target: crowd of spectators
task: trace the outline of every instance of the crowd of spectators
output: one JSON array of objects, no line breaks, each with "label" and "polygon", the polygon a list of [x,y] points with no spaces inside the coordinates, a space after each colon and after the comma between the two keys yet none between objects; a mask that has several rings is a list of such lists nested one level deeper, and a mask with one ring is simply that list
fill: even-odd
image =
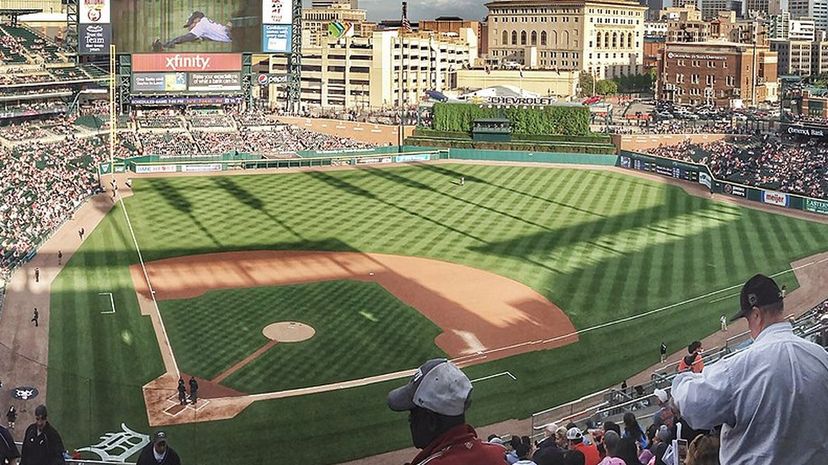
[{"label": "crowd of spectators", "polygon": [[96,167],[107,155],[105,140],[96,137],[89,139],[77,139],[67,143],[46,144],[35,142],[17,146],[12,150],[0,149],[0,275],[4,275],[34,250],[48,234],[70,217],[86,198],[99,190],[95,174]]},{"label": "crowd of spectators", "polygon": [[195,115],[187,117],[187,122],[191,128],[233,128],[234,126],[232,121],[227,116],[220,114],[216,114],[212,115],[208,114],[209,115]]},{"label": "crowd of spectators", "polygon": [[193,141],[188,133],[184,132],[168,132],[164,133],[139,133],[138,137],[142,147],[142,153],[146,155],[157,155],[163,158],[182,157],[194,154],[199,153]]},{"label": "crowd of spectators", "polygon": [[32,139],[37,139],[49,137],[51,134],[37,126],[28,124],[12,124],[12,125],[0,128],[0,137],[1,137],[10,141],[17,142]]},{"label": "crowd of spectators", "polygon": [[714,120],[703,120],[699,121],[685,120],[664,120],[645,124],[633,123],[635,124],[601,126],[600,131],[604,133],[617,134],[748,134],[751,132],[745,124],[734,124],[730,121]]},{"label": "crowd of spectators", "polygon": [[737,144],[725,141],[719,141],[703,144],[694,144],[687,140],[672,146],[661,146],[647,151],[651,154],[679,160],[705,164],[710,168],[715,177],[757,187],[824,199],[828,190],[828,145],[814,143],[786,144],[774,136],[765,136],[751,138],[746,144]]}]

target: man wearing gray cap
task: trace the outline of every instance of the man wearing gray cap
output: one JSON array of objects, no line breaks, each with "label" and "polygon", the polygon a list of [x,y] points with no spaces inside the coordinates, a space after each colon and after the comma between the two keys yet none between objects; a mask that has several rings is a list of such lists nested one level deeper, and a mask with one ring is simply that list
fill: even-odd
[{"label": "man wearing gray cap", "polygon": [[389,392],[387,402],[392,411],[409,411],[409,425],[414,446],[422,451],[411,461],[412,465],[469,465],[501,465],[506,464],[504,450],[501,446],[482,441],[471,426],[465,423],[465,413],[470,404],[472,387],[471,383],[464,373],[453,364],[445,359],[432,359],[423,364],[416,372],[408,384]]},{"label": "man wearing gray cap", "polygon": [[785,319],[782,292],[771,278],[758,274],[746,282],[741,291],[740,310],[732,319],[746,318],[754,342],[749,348],[712,365],[702,373],[679,373],[673,382],[672,391],[674,406],[693,429],[709,429],[722,424],[720,456],[721,463],[731,465],[769,465],[773,464],[800,465],[824,463],[828,454],[828,433],[822,428],[813,429],[812,422],[818,418],[828,418],[828,353],[821,347],[794,335],[790,323]]}]

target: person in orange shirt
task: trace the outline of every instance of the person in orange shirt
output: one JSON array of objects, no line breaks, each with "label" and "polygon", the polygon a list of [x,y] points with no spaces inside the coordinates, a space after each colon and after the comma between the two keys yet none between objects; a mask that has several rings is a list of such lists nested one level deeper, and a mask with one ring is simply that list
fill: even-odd
[{"label": "person in orange shirt", "polygon": [[586,445],[583,441],[583,434],[578,427],[573,427],[568,430],[566,435],[569,445],[568,449],[580,451],[585,457],[585,465],[598,465],[601,460],[600,454],[595,444]]},{"label": "person in orange shirt", "polygon": [[691,371],[694,373],[702,373],[704,366],[704,364],[701,353],[703,349],[700,341],[693,341],[688,347],[688,353],[679,363],[677,370],[679,372]]}]

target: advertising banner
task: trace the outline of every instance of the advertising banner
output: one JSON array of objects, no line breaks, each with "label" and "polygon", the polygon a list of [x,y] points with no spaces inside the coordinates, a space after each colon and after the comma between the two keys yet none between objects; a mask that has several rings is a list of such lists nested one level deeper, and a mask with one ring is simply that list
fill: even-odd
[{"label": "advertising banner", "polygon": [[262,51],[268,53],[290,53],[291,49],[292,25],[263,25],[262,44]]},{"label": "advertising banner", "polygon": [[270,84],[286,84],[288,81],[288,76],[283,74],[259,74],[256,79],[258,84],[261,86],[266,86]]},{"label": "advertising banner", "polygon": [[292,0],[262,0],[262,24],[292,24],[292,15],[293,7]]},{"label": "advertising banner", "polygon": [[110,23],[110,0],[80,0],[79,3],[80,10],[78,19],[80,24],[103,24]]},{"label": "advertising banner", "polygon": [[712,181],[709,175],[705,172],[699,172],[698,176],[698,180],[700,184],[705,185],[708,189],[712,189]]},{"label": "advertising banner", "polygon": [[620,156],[620,161],[621,167],[626,168],[631,168],[631,160],[629,157],[625,156]]},{"label": "advertising banner", "polygon": [[788,205],[788,195],[783,193],[776,192],[770,191],[762,191],[762,202],[774,205],[783,206],[783,207]]},{"label": "advertising banner", "polygon": [[425,161],[429,161],[431,158],[430,154],[416,154],[412,155],[404,155],[396,156],[395,162],[399,163],[406,162]]},{"label": "advertising banner", "polygon": [[215,164],[210,164],[188,165],[181,165],[181,172],[213,172],[222,171],[222,165],[217,163]]},{"label": "advertising banner", "polygon": [[187,91],[187,73],[138,73],[132,75],[132,92],[166,92]]},{"label": "advertising banner", "polygon": [[109,49],[111,42],[111,24],[79,24],[78,53],[82,55],[105,55],[109,54]]},{"label": "advertising banner", "polygon": [[192,53],[170,54],[160,53],[162,54],[136,54],[132,56],[133,72],[202,72],[225,71],[241,71],[241,54],[210,54]]},{"label": "advertising banner", "polygon": [[198,104],[199,105],[228,105],[241,103],[243,97],[197,97],[194,96],[190,97],[131,97],[131,103],[137,105],[158,105],[158,106]]},{"label": "advertising banner", "polygon": [[241,77],[240,73],[189,73],[189,91],[213,91],[217,92],[224,91],[241,91]]},{"label": "advertising banner", "polygon": [[143,173],[156,173],[163,172],[165,173],[176,172],[176,165],[136,165],[135,172],[140,174]]},{"label": "advertising banner", "polygon": [[744,188],[740,186],[729,184],[724,184],[723,191],[727,194],[742,197],[746,197],[746,192]]},{"label": "advertising banner", "polygon": [[814,199],[809,199],[805,198],[804,201],[804,209],[808,211],[821,214],[828,215],[828,202]]},{"label": "advertising banner", "polygon": [[357,158],[356,161],[357,164],[379,164],[390,163],[394,160],[390,157],[370,157],[366,158]]},{"label": "advertising banner", "polygon": [[802,136],[810,138],[823,139],[828,137],[828,130],[824,127],[800,125],[791,125],[782,125],[781,129],[783,134],[790,136]]}]

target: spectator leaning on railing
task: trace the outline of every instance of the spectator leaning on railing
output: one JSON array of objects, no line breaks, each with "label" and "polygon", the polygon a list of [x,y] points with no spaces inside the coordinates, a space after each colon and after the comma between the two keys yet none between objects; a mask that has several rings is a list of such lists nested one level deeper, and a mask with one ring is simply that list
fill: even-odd
[{"label": "spectator leaning on railing", "polygon": [[720,462],[729,465],[809,465],[825,463],[828,456],[828,430],[813,426],[813,422],[828,418],[828,353],[821,347],[794,335],[790,324],[785,317],[781,291],[773,280],[763,275],[756,275],[746,282],[741,291],[740,300],[741,309],[733,319],[745,318],[754,342],[749,348],[710,366],[702,373],[679,373],[671,384],[674,406],[693,429],[711,429],[722,424]]}]

